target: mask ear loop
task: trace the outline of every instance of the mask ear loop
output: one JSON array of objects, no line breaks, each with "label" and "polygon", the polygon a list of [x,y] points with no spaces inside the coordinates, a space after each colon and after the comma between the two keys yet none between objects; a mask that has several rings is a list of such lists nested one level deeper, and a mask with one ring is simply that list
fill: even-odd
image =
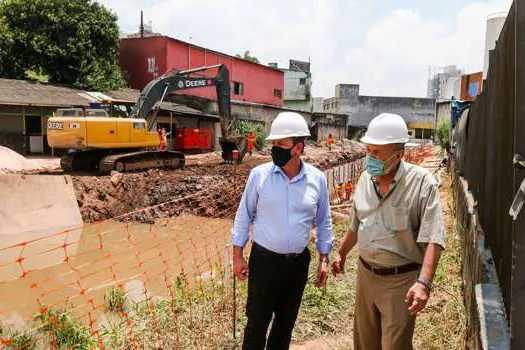
[{"label": "mask ear loop", "polygon": [[[383,162],[383,164],[385,164],[389,162],[390,162],[390,161],[394,156],[400,152],[402,151],[395,151],[388,159]],[[383,169],[387,175],[391,170],[390,168],[388,172],[386,172],[385,169]]]}]

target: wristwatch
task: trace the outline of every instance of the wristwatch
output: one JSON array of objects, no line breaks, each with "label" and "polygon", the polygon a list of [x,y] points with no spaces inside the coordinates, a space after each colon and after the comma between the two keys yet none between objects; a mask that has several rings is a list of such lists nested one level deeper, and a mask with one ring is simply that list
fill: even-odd
[{"label": "wristwatch", "polygon": [[425,277],[421,276],[419,276],[418,280],[417,278],[417,283],[419,283],[426,287],[428,291],[432,291],[434,289],[434,285],[430,280]]}]

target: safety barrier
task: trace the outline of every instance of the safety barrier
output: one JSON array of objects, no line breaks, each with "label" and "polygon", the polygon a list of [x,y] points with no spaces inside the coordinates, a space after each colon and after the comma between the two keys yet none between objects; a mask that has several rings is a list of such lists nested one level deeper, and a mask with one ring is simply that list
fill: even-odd
[{"label": "safety barrier", "polygon": [[[161,204],[128,213],[112,219],[85,225],[79,229],[64,230],[29,240],[19,241],[0,248],[0,345],[15,347],[70,348],[74,346],[102,348],[175,348],[186,349],[219,348],[231,343],[240,334],[244,320],[244,299],[246,283],[239,284],[234,288],[231,267],[230,233],[236,210],[216,199],[215,194],[227,192],[232,202],[238,203],[245,185],[234,179],[226,189],[223,183],[172,199]],[[363,160],[327,171],[327,175],[356,180],[362,170]]]}]

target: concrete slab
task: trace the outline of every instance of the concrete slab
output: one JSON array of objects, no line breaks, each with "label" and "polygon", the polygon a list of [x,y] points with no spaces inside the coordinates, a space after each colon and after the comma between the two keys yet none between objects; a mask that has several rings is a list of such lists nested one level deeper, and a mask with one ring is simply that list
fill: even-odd
[{"label": "concrete slab", "polygon": [[14,277],[20,272],[37,269],[63,262],[65,258],[75,253],[79,238],[82,231],[83,223],[70,176],[23,175],[17,174],[0,175],[0,262],[1,270],[9,269],[14,274],[10,277]]}]

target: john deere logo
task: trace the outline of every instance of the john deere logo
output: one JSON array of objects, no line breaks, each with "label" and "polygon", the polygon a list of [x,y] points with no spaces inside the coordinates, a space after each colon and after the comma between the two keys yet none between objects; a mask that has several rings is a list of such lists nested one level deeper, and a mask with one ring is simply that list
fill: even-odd
[{"label": "john deere logo", "polygon": [[184,82],[183,81],[179,81],[178,83],[178,87],[181,88],[185,87],[184,86]]}]

